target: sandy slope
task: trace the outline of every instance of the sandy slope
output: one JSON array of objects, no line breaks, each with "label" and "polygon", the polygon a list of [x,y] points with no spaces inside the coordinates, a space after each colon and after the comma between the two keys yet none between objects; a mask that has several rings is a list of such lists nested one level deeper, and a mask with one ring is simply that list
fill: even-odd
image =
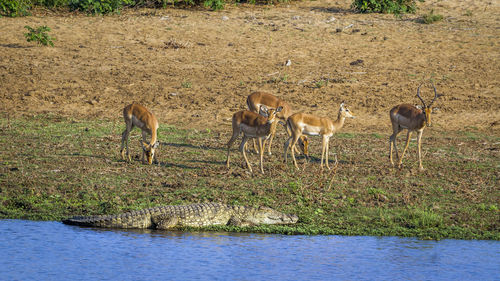
[{"label": "sandy slope", "polygon": [[[230,117],[234,111],[244,108],[246,96],[254,90],[267,90],[286,99],[298,110],[335,117],[339,102],[345,100],[358,118],[347,122],[346,129],[352,131],[377,131],[389,133],[388,110],[398,103],[417,103],[416,88],[423,80],[434,79],[438,92],[446,95],[435,103],[439,113],[434,116],[435,130],[462,130],[466,125],[497,134],[500,129],[500,80],[499,71],[500,5],[498,1],[427,1],[420,5],[419,13],[398,19],[391,15],[369,14],[355,14],[349,9],[351,0],[332,1],[321,0],[284,4],[271,8],[267,6],[228,6],[225,11],[215,12],[199,9],[127,10],[120,15],[95,17],[76,14],[55,14],[37,10],[34,16],[19,18],[0,18],[0,110],[6,115],[30,114],[48,112],[81,118],[121,118],[121,108],[132,101],[141,102],[158,115],[160,122],[184,126],[228,130]],[[52,28],[51,34],[57,38],[54,48],[37,46],[24,40],[25,25],[35,26],[46,25]],[[443,21],[429,25],[419,23],[418,18],[432,9],[445,17]],[[433,94],[430,87],[424,86],[421,93],[430,99]],[[289,58],[292,66],[283,66]]]}]

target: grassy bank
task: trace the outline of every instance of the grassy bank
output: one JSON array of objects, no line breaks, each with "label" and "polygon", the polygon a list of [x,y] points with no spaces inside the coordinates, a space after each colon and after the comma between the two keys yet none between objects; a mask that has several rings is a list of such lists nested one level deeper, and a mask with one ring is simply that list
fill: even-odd
[{"label": "grassy bank", "polygon": [[[339,164],[336,169],[320,171],[318,159],[313,157],[312,163],[305,164],[301,157],[298,162],[307,169],[297,172],[291,163],[282,164],[281,147],[285,136],[278,135],[273,149],[276,153],[265,158],[265,174],[250,175],[242,168],[243,158],[234,145],[232,152],[232,162],[229,170],[225,167],[226,143],[230,136],[229,126],[226,131],[186,130],[164,125],[159,130],[160,142],[159,165],[147,166],[139,162],[139,132],[134,130],[130,143],[131,151],[135,158],[132,164],[120,160],[119,155],[122,121],[73,120],[47,115],[12,119],[0,118],[0,218],[17,218],[41,220],[57,220],[74,215],[110,214],[167,204],[182,204],[211,201],[233,204],[268,206],[284,212],[297,214],[300,218],[299,223],[293,226],[269,226],[246,229],[224,228],[233,231],[250,231],[295,234],[327,234],[416,236],[421,238],[500,239],[499,224],[500,220],[498,179],[499,175],[499,137],[472,131],[456,132],[438,132],[432,129],[424,132],[423,154],[425,171],[419,174],[414,141],[405,159],[406,166],[401,170],[389,168],[387,155],[389,134],[358,134],[344,133],[332,138],[330,151],[338,153]],[[313,138],[311,144],[311,156],[320,156],[320,138]],[[259,157],[249,153],[249,158],[257,171]]]}]

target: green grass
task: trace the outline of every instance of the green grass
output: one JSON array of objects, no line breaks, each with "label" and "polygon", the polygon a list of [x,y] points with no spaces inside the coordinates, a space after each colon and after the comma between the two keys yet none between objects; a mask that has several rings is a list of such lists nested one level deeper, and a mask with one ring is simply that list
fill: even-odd
[{"label": "green grass", "polygon": [[183,81],[181,84],[182,88],[191,88],[192,86],[192,82],[188,81]]},{"label": "green grass", "polygon": [[443,18],[443,16],[439,14],[434,14],[434,10],[431,10],[428,14],[424,14],[422,17],[422,22],[426,24],[431,24],[442,20]]},{"label": "green grass", "polygon": [[[330,140],[330,166],[335,167],[333,153],[337,154],[338,166],[331,170],[320,170],[321,141],[320,137],[310,137],[311,162],[305,163],[303,156],[298,156],[299,167],[306,169],[297,171],[291,163],[282,163],[282,148],[285,132],[279,131],[274,143],[272,156],[265,155],[265,175],[258,173],[251,175],[242,165],[244,161],[235,144],[231,150],[230,169],[226,168],[226,145],[231,133],[214,130],[190,130],[162,124],[159,129],[159,164],[150,166],[140,163],[139,130],[132,131],[129,145],[133,159],[132,163],[123,162],[119,155],[121,133],[124,128],[122,121],[76,120],[50,115],[39,115],[27,118],[0,119],[0,214],[0,218],[13,218],[43,220],[57,220],[74,215],[110,214],[168,204],[182,204],[202,202],[217,202],[255,206],[263,205],[300,216],[299,223],[292,226],[262,226],[249,228],[217,227],[208,229],[294,234],[388,235],[411,236],[427,239],[455,238],[464,239],[500,239],[499,224],[498,153],[496,149],[499,137],[475,131],[461,132],[427,132],[423,139],[424,171],[419,173],[414,141],[405,155],[403,170],[392,169],[388,162],[388,135],[378,134],[340,133]],[[247,153],[254,170],[258,172],[258,155]],[[405,140],[403,136],[397,139],[400,150]]]}]

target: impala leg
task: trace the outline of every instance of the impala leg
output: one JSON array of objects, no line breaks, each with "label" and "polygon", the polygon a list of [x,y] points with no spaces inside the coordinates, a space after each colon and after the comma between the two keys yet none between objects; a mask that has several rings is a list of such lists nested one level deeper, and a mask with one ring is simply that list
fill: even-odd
[{"label": "impala leg", "polygon": [[260,161],[260,169],[262,174],[264,174],[263,163],[263,159],[265,143],[265,139],[263,142],[262,139],[263,138],[258,138],[259,147]]},{"label": "impala leg", "polygon": [[[150,143],[148,142],[147,141],[147,135],[146,131],[142,131],[142,137],[143,143]],[[145,150],[143,148],[142,151],[141,162],[144,163]],[[149,148],[151,149],[150,145]]]},{"label": "impala leg", "polygon": [[122,134],[122,138],[121,151],[122,159],[125,160],[124,146],[125,144],[126,149],[126,153],[128,161],[131,162],[131,158],[129,154],[129,149],[128,145],[129,141],[129,135],[131,130],[132,130],[134,126],[131,121],[129,125],[129,123],[126,123],[126,128]]},{"label": "impala leg", "polygon": [[320,166],[322,170],[323,168],[324,156],[326,148],[326,138],[327,137],[323,136],[322,141],[322,150]]},{"label": "impala leg", "polygon": [[[284,124],[288,137],[289,137],[285,144],[284,150],[285,150],[284,160],[285,164],[287,161],[287,151],[290,146],[290,143],[292,138],[292,134],[289,128],[285,125]],[[302,139],[306,138],[302,135],[299,139],[298,141],[299,145],[303,145]],[[295,149],[294,147],[296,153],[301,153],[297,147],[295,145]],[[307,149],[308,148],[305,148],[305,152]],[[307,155],[305,156],[307,157]],[[307,158],[305,159],[307,160]]]},{"label": "impala leg", "polygon": [[303,153],[305,157],[306,163],[307,163],[309,159],[308,152],[308,141],[307,136],[306,138],[303,134],[300,139],[302,143],[303,149]]},{"label": "impala leg", "polygon": [[253,173],[252,169],[245,152],[245,145],[247,142],[249,138],[246,136],[244,136],[242,141],[240,145],[240,151],[241,151],[246,162],[248,168],[251,174],[252,173]]},{"label": "impala leg", "polygon": [[[402,131],[396,128],[394,130],[393,128],[393,133],[390,137],[390,147],[389,156],[391,164],[394,168],[393,156],[392,158],[393,146],[396,154],[396,161],[399,162],[399,158],[398,151],[396,144],[397,135]],[[393,126],[394,128],[394,125]]]},{"label": "impala leg", "polygon": [[257,146],[255,138],[254,137],[253,142],[254,152],[257,153],[259,153],[258,146]]},{"label": "impala leg", "polygon": [[298,135],[293,135],[293,139],[291,147],[292,156],[294,164],[297,170],[299,170],[299,169],[295,156],[295,147],[299,137],[301,137]]},{"label": "impala leg", "polygon": [[418,131],[417,134],[417,140],[418,154],[419,166],[419,170],[422,171],[424,170],[421,159],[421,139],[423,131]]},{"label": "impala leg", "polygon": [[288,148],[290,147],[290,143],[292,139],[292,136],[289,136],[288,140],[285,142],[284,147],[284,153],[283,157],[284,159],[284,163],[287,163],[287,156]]},{"label": "impala leg", "polygon": [[228,142],[227,145],[227,157],[226,164],[227,168],[229,168],[230,158],[230,149],[232,145],[237,138],[239,134],[239,130],[234,130],[233,128],[233,134],[231,138]]},{"label": "impala leg", "polygon": [[391,135],[389,141],[390,145],[389,156],[390,161],[392,166],[394,166],[393,158],[392,155],[394,143],[394,141],[393,136],[395,135]]},{"label": "impala leg", "polygon": [[411,132],[409,129],[407,135],[406,143],[404,148],[400,159],[399,160],[399,166],[401,169],[402,165],[402,162],[407,149],[408,149],[409,144],[411,136]]},{"label": "impala leg", "polygon": [[[128,141],[128,137],[129,133],[127,129],[122,133],[122,140],[121,144],[120,153],[123,161],[124,159],[125,161],[125,150],[126,142]],[[127,145],[127,149],[128,151],[128,147]]]},{"label": "impala leg", "polygon": [[[304,136],[301,136],[299,139],[299,145],[300,145]],[[295,152],[300,153],[300,151],[296,146],[295,148]],[[289,130],[287,128],[287,133],[290,138],[291,134]]]},{"label": "impala leg", "polygon": [[[298,141],[299,147],[303,147],[303,136],[301,136]],[[295,151],[297,154],[304,153],[300,151],[299,148],[295,147]]]},{"label": "impala leg", "polygon": [[[276,130],[272,131],[269,139],[268,150],[268,155],[272,155],[271,150],[271,148],[274,136],[275,136],[275,131]],[[264,141],[264,147],[262,148],[265,148],[265,143]]]},{"label": "impala leg", "polygon": [[[273,122],[271,125],[270,130],[271,134],[270,135],[268,147],[268,154],[271,155],[272,155],[271,151],[272,143],[276,133],[277,127],[278,122]],[[265,146],[265,141],[264,143],[264,148]]]},{"label": "impala leg", "polygon": [[295,152],[298,153],[302,153],[305,157],[305,162],[307,163],[309,159],[308,154],[308,141],[306,136],[302,135],[301,136],[298,140],[299,147],[303,150],[302,151],[297,148],[297,145],[295,148]]},{"label": "impala leg", "polygon": [[329,158],[328,160],[329,154],[329,138],[326,138],[325,143],[326,141],[326,149],[325,154],[326,162],[325,160],[326,166],[330,171],[329,162]]}]

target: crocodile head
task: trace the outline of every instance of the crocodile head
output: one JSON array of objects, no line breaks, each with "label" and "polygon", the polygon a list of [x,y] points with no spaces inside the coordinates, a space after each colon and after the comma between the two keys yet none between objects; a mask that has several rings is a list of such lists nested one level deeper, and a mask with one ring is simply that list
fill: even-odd
[{"label": "crocodile head", "polygon": [[256,225],[263,224],[295,224],[298,220],[298,216],[292,214],[288,214],[282,213],[270,208],[266,207],[259,207],[254,209],[254,211],[246,217],[246,221]]}]

